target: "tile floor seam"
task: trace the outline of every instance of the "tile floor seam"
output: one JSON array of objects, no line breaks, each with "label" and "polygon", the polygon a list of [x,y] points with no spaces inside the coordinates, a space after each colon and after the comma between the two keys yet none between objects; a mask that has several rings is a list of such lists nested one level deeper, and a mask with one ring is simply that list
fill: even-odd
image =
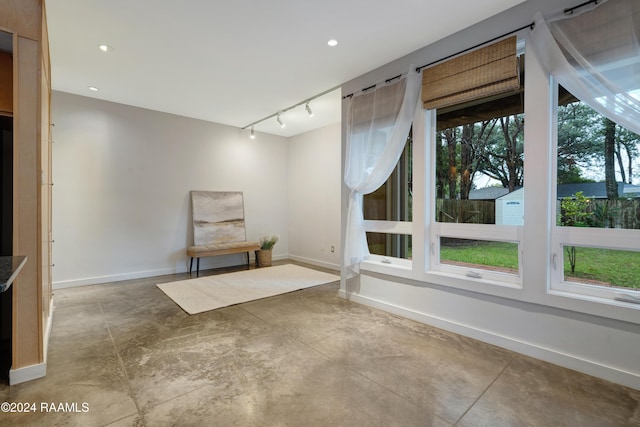
[{"label": "tile floor seam", "polygon": [[510,358],[503,368],[490,383],[480,394],[468,408],[464,412],[453,425],[457,426],[458,424],[469,412],[479,401],[503,374],[513,361],[516,357],[516,354],[511,354]]},{"label": "tile floor seam", "polygon": [[[341,365],[347,370],[393,394],[397,396],[401,399],[418,408],[429,410],[428,409],[393,390],[369,377],[363,373],[351,367],[345,365]],[[291,334],[293,340],[299,343],[318,354],[327,358],[328,361],[336,362],[337,359],[311,346],[312,343],[308,343],[297,338],[295,334]],[[271,326],[275,326],[259,316],[243,308],[243,310],[258,319]],[[443,421],[448,423],[450,422],[436,414],[434,415]],[[323,339],[319,339],[313,342],[321,341]]]},{"label": "tile floor seam", "polygon": [[[431,408],[427,408],[413,401],[406,396],[403,395],[388,387],[369,377],[363,373],[358,371],[351,367],[345,365],[345,369],[346,369],[360,376],[366,380],[372,383],[377,385],[387,391],[397,396],[403,400],[416,407],[427,411]],[[434,416],[447,423],[452,424],[442,417],[437,414],[433,414]],[[331,360],[335,359],[329,358]]]},{"label": "tile floor seam", "polygon": [[[135,397],[133,390],[131,386],[131,382],[119,350],[116,344],[113,336],[110,329],[109,323],[105,318],[105,323],[109,337],[113,346],[120,368],[122,371],[125,378],[128,393],[132,400],[136,408],[138,416],[139,416],[143,427],[146,426],[143,414]],[[104,311],[102,307],[102,303],[98,302],[98,306],[100,307],[101,314],[105,315]],[[127,415],[130,416],[131,414]]]},{"label": "tile floor seam", "polygon": [[[391,393],[397,396],[410,404],[414,406],[425,410],[429,410],[429,408],[426,408],[392,389],[391,389],[363,373],[350,366],[343,365],[344,368],[349,371],[378,386]],[[330,361],[337,361],[337,359],[311,346],[311,345],[301,341],[301,343],[317,353],[325,357]],[[443,421],[448,423],[450,422],[436,414],[433,414],[437,417]]]},{"label": "tile floor seam", "polygon": [[575,414],[575,419],[577,419],[580,425],[581,426],[585,425],[579,409],[576,405],[576,401],[574,391],[572,385],[571,387],[571,382],[570,382],[566,371],[563,371],[563,376],[566,381],[567,381],[567,385],[570,397],[571,397],[571,404],[574,410]]},{"label": "tile floor seam", "polygon": [[[329,360],[336,360],[328,355],[311,346],[314,343],[326,339],[326,337],[317,340],[312,343],[308,343],[304,341],[297,337],[295,333],[290,333],[286,327],[283,329],[286,335],[294,341],[299,343],[311,350],[322,356],[327,358]],[[261,321],[270,326],[276,326],[275,324],[271,323],[257,315],[243,308],[242,310],[257,319]]]},{"label": "tile floor seam", "polygon": [[[397,396],[403,400],[416,407],[426,410],[428,409],[393,390],[362,373],[351,367],[343,365],[345,369],[376,385],[389,392]],[[337,359],[311,346],[312,343],[308,343],[299,339],[295,334],[290,334],[293,340],[322,356],[327,358],[328,361],[336,362]],[[275,325],[262,318],[254,313],[242,308],[247,313],[268,325],[275,326]],[[443,421],[448,423],[450,422],[436,414],[433,414]],[[327,337],[314,341],[314,343],[327,338]],[[282,329],[286,331],[286,327]],[[498,376],[503,372],[501,371]]]},{"label": "tile floor seam", "polygon": [[140,414],[140,415],[144,424],[144,414],[149,413],[154,409],[160,406],[172,401],[183,397],[200,390],[205,389],[211,385],[209,384],[204,384],[204,385],[169,398],[164,400],[159,401],[156,403],[148,407],[148,409]]}]

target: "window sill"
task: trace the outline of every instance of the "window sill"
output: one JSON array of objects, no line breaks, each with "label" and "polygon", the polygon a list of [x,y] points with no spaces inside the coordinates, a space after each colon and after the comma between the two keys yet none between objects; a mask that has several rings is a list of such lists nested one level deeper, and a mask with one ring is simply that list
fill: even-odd
[{"label": "window sill", "polygon": [[514,300],[523,301],[523,293],[522,286],[518,284],[494,280],[490,280],[486,278],[476,278],[468,277],[462,274],[430,270],[423,274],[422,282],[429,283],[449,288],[467,291],[484,295],[489,295]]},{"label": "window sill", "polygon": [[389,257],[385,257],[376,255],[372,255],[370,258],[361,262],[360,267],[361,271],[365,271],[379,273],[399,277],[412,279],[414,278],[412,261],[404,259]]},{"label": "window sill", "polygon": [[[629,302],[621,301],[614,298],[617,293],[612,296],[598,296],[566,290],[554,289],[549,289],[548,294],[547,304],[559,308],[567,309],[584,313],[632,323],[636,324],[640,324],[640,304]],[[640,296],[640,291],[637,295]]]},{"label": "window sill", "polygon": [[[426,285],[432,285],[461,290],[482,295],[487,295],[580,313],[587,315],[597,316],[633,324],[640,324],[640,304],[616,300],[611,297],[594,296],[566,290],[552,289],[541,294],[525,292],[522,285],[491,280],[484,278],[472,278],[450,272],[430,271],[423,273],[413,271],[413,262],[409,260],[372,255],[370,259],[361,262],[360,266],[361,272],[382,274],[387,276],[412,280]],[[388,259],[391,263],[382,261]]]},{"label": "window sill", "polygon": [[[360,267],[361,272],[369,272],[387,275],[387,276],[414,280],[422,283],[426,285],[431,284],[468,291],[476,293],[501,297],[518,300],[522,300],[522,286],[518,284],[489,280],[485,278],[473,278],[467,277],[462,274],[456,274],[448,272],[430,271],[426,273],[416,272],[413,271],[413,262],[409,260],[372,255],[371,258],[361,262]],[[384,262],[387,260],[392,262]]]}]

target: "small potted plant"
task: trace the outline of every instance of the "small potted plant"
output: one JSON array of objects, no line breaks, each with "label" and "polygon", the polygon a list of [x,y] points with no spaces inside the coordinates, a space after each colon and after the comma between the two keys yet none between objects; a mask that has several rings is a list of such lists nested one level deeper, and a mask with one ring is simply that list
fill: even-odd
[{"label": "small potted plant", "polygon": [[272,250],[274,246],[278,240],[278,236],[274,235],[269,236],[264,236],[259,239],[260,249],[255,251],[256,263],[256,267],[267,267],[272,265]]}]

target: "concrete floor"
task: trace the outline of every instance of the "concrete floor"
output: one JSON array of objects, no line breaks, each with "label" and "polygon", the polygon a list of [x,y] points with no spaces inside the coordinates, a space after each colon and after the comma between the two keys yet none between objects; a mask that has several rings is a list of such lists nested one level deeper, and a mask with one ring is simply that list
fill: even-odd
[{"label": "concrete floor", "polygon": [[[0,401],[37,404],[37,413],[0,413],[0,425],[159,426],[444,426],[640,426],[640,391],[633,390],[345,300],[337,297],[338,283],[334,283],[201,314],[189,316],[156,287],[156,283],[184,279],[184,274],[57,290],[46,377],[14,386],[0,385]],[[76,403],[78,412],[41,412],[44,404]]]}]

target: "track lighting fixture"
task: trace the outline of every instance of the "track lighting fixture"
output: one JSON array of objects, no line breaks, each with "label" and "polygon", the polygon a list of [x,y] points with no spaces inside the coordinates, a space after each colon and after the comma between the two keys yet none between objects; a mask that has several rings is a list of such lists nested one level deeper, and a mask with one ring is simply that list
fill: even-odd
[{"label": "track lighting fixture", "polygon": [[242,128],[243,130],[250,129],[250,138],[255,140],[254,126],[267,120],[269,120],[275,117],[277,122],[281,128],[285,128],[285,123],[282,118],[282,114],[299,107],[303,105],[309,117],[313,117],[314,114],[310,106],[310,102],[314,100],[335,90],[340,88],[340,86],[336,86],[314,96],[289,107],[278,111],[277,112],[258,120],[251,123]]}]

